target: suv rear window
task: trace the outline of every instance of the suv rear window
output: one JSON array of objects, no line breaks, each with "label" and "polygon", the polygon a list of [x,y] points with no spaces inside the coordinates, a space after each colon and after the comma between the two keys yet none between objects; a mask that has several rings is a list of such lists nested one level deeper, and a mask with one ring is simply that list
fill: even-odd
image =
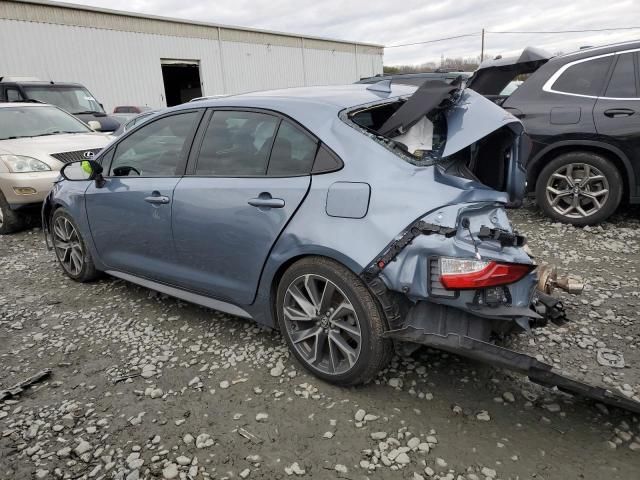
[{"label": "suv rear window", "polygon": [[618,56],[617,62],[605,93],[605,97],[616,98],[633,98],[637,97],[634,61],[632,53],[627,53]]},{"label": "suv rear window", "polygon": [[606,76],[613,56],[607,56],[581,62],[568,67],[553,84],[552,90],[560,92],[592,96],[597,96],[601,95]]}]

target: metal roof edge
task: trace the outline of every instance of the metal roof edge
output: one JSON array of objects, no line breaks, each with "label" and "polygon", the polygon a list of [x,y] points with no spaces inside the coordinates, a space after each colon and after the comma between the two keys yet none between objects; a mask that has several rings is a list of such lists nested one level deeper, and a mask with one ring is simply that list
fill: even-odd
[{"label": "metal roof edge", "polygon": [[40,5],[77,10],[82,10],[91,12],[153,20],[179,24],[194,25],[215,28],[243,31],[297,38],[323,41],[378,48],[383,49],[383,45],[371,43],[317,36],[255,28],[233,25],[203,22],[192,20],[176,18],[118,10],[66,2],[47,0],[7,0],[5,1],[26,4]]}]

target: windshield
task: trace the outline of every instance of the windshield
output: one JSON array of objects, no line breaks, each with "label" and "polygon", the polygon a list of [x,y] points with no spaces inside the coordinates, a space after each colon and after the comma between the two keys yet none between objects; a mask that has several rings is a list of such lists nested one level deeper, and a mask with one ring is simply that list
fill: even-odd
[{"label": "windshield", "polygon": [[0,108],[0,140],[27,137],[32,137],[62,133],[85,133],[91,131],[88,127],[74,117],[63,111],[55,107],[49,106],[26,106],[22,107],[6,107]]},{"label": "windshield", "polygon": [[61,86],[49,85],[47,86],[23,86],[28,98],[57,106],[73,114],[86,113],[105,113],[100,104],[86,88],[77,86]]}]

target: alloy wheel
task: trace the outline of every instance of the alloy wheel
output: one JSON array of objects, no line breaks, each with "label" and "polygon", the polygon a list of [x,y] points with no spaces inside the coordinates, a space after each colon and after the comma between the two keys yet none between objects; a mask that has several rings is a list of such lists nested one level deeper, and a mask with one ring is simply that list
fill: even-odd
[{"label": "alloy wheel", "polygon": [[558,214],[568,218],[581,218],[593,215],[602,209],[609,197],[609,184],[607,178],[600,170],[586,163],[571,163],[557,169],[549,178],[546,187],[546,197],[549,204]]},{"label": "alloy wheel", "polygon": [[348,298],[337,285],[321,275],[307,274],[296,278],[286,290],[283,305],[284,324],[292,345],[309,366],[328,375],[338,375],[347,372],[356,364],[361,350],[362,332],[356,311]]},{"label": "alloy wheel", "polygon": [[53,243],[58,258],[65,271],[71,275],[75,276],[79,275],[83,268],[84,260],[83,247],[76,229],[70,221],[63,216],[58,216],[55,220],[53,226]]}]

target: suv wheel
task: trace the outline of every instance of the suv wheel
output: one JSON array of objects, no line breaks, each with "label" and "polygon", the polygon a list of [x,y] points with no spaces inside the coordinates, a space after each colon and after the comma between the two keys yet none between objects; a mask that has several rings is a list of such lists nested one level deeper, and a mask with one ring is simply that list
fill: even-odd
[{"label": "suv wheel", "polygon": [[622,196],[622,178],[617,168],[603,156],[589,152],[571,152],[560,155],[551,161],[541,172],[536,184],[536,197],[538,204],[547,215],[555,220],[579,226],[592,225],[603,221],[613,214],[620,203]]},{"label": "suv wheel", "polygon": [[317,376],[329,382],[341,385],[355,385],[368,382],[388,363],[392,354],[392,342],[381,337],[385,329],[381,313],[373,297],[361,280],[348,269],[336,262],[325,258],[309,257],[296,262],[285,272],[278,287],[276,308],[280,328],[290,349],[303,366]]},{"label": "suv wheel", "polygon": [[15,211],[10,209],[7,201],[2,192],[0,190],[0,234],[9,234],[23,229],[25,225],[25,219],[22,215]]},{"label": "suv wheel", "polygon": [[91,256],[76,224],[70,215],[64,209],[60,208],[55,210],[51,218],[51,235],[55,253],[59,263],[65,274],[74,280],[80,282],[87,282],[96,279],[98,275]]}]

